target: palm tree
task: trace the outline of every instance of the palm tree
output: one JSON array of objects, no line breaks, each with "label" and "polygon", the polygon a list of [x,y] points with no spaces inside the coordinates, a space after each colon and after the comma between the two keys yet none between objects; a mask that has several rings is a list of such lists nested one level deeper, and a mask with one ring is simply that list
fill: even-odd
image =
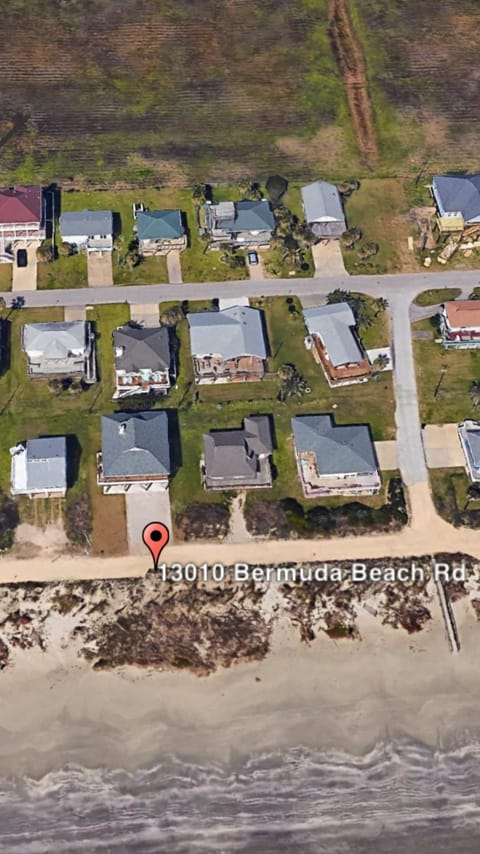
[{"label": "palm tree", "polygon": [[385,370],[389,364],[389,357],[385,354],[379,354],[375,359],[373,363],[374,369],[378,372]]},{"label": "palm tree", "polygon": [[341,236],[341,242],[344,247],[349,248],[353,248],[356,242],[361,239],[362,234],[359,228],[353,227],[345,231]]},{"label": "palm tree", "polygon": [[480,382],[476,381],[472,383],[472,384],[469,390],[469,395],[472,401],[473,408],[476,409],[480,402]]},{"label": "palm tree", "polygon": [[277,371],[277,375],[279,379],[283,382],[290,380],[293,376],[295,372],[295,367],[291,364],[282,364]]},{"label": "palm tree", "polygon": [[199,205],[205,204],[206,199],[205,188],[205,184],[197,184],[193,186],[192,194],[192,198],[195,203]]},{"label": "palm tree", "polygon": [[348,302],[351,297],[351,292],[349,291],[338,288],[330,292],[327,296],[327,303],[332,304],[344,302]]}]

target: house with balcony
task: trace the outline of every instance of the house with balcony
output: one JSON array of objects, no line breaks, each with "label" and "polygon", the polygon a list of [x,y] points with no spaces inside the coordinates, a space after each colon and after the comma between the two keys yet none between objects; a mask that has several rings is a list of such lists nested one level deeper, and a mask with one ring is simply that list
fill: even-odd
[{"label": "house with balcony", "polygon": [[468,349],[480,347],[480,300],[459,300],[444,303],[440,310],[440,327],[443,346],[447,348]]},{"label": "house with balcony", "polygon": [[446,175],[434,176],[432,183],[432,193],[438,212],[437,223],[441,233],[462,232],[465,226],[480,224],[480,173],[468,175]]},{"label": "house with balcony", "polygon": [[379,492],[381,488],[381,480],[373,442],[368,425],[362,424],[336,425],[331,415],[305,415],[292,418],[291,422],[298,473],[305,499],[336,495],[371,495]]},{"label": "house with balcony", "polygon": [[29,376],[42,378],[63,377],[82,378],[88,384],[96,382],[95,332],[91,323],[82,321],[71,321],[69,322],[46,322],[25,324],[22,328],[21,339],[22,348],[27,357],[27,368]]},{"label": "house with balcony", "polygon": [[335,185],[324,181],[315,181],[301,188],[301,193],[305,219],[311,231],[318,240],[339,239],[346,229],[346,225],[340,193]]},{"label": "house with balcony", "polygon": [[219,311],[208,311],[187,314],[190,331],[190,342],[196,383],[203,384],[259,381],[264,377],[267,352],[262,312],[248,306],[235,306]]},{"label": "house with balcony", "polygon": [[201,468],[204,485],[207,490],[221,490],[267,488],[272,486],[272,474],[270,461],[273,448],[270,421],[267,416],[244,417],[242,428],[229,430],[215,430],[203,435],[204,455],[201,461]]},{"label": "house with balcony", "polygon": [[25,495],[31,498],[41,498],[64,497],[67,490],[67,445],[65,436],[53,436],[27,440],[10,449],[11,463],[11,494],[15,496],[20,495]]},{"label": "house with balcony", "polygon": [[304,310],[304,317],[308,334],[305,340],[305,345],[312,353],[314,358],[322,367],[329,385],[333,387],[365,382],[373,376],[373,370],[357,333],[355,316],[349,304],[345,302],[324,305]]},{"label": "house with balcony", "polygon": [[103,416],[101,420],[101,450],[97,455],[97,484],[102,487],[104,494],[111,494],[161,492],[168,490],[171,467],[168,414],[161,410],[154,410],[145,412],[129,413],[119,412]]},{"label": "house with balcony", "polygon": [[85,209],[81,211],[67,211],[61,214],[59,222],[62,241],[73,245],[78,251],[85,250],[89,253],[94,252],[113,252],[113,212],[108,210],[91,210]]},{"label": "house with balcony", "polygon": [[187,237],[180,210],[145,210],[137,212],[135,228],[139,246],[139,253],[146,257],[153,255],[165,255],[172,250],[181,251],[187,247]]},{"label": "house with balcony", "polygon": [[211,236],[213,243],[211,248],[224,244],[240,247],[253,247],[268,246],[276,225],[275,219],[271,205],[266,199],[260,200],[246,200],[235,202],[228,201],[215,204],[208,202],[203,206],[203,212],[205,224],[205,231]]},{"label": "house with balcony", "polygon": [[167,327],[142,328],[127,324],[116,329],[113,334],[113,341],[115,364],[115,385],[114,400],[151,392],[166,395],[171,385],[171,380],[175,375],[175,364],[170,344],[170,333]]},{"label": "house with balcony", "polygon": [[15,248],[25,248],[33,243],[39,245],[46,237],[45,214],[45,200],[41,186],[32,185],[30,186],[17,186],[0,190],[0,263],[13,263]]},{"label": "house with balcony", "polygon": [[468,419],[458,426],[458,434],[460,442],[465,458],[465,466],[469,479],[474,483],[480,483],[480,422]]}]

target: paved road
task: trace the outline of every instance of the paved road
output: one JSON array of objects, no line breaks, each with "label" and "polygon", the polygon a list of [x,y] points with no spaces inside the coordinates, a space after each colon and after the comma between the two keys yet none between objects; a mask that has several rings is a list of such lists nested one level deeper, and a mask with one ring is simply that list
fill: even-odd
[{"label": "paved road", "polygon": [[13,297],[24,296],[26,306],[32,307],[98,304],[110,302],[146,303],[187,299],[226,298],[236,294],[246,296],[259,296],[296,294],[300,296],[314,294],[324,295],[336,288],[361,291],[377,296],[383,296],[390,300],[397,294],[410,301],[420,292],[429,288],[460,287],[465,295],[474,287],[480,285],[480,271],[475,271],[403,274],[376,276],[354,276],[342,275],[314,278],[271,279],[260,282],[248,280],[214,283],[139,285],[77,289],[45,290],[32,292],[0,293],[9,306]]}]

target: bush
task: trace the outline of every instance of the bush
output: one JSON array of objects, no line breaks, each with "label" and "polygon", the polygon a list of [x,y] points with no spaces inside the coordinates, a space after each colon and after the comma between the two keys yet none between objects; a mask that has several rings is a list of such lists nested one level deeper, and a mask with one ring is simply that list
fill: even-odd
[{"label": "bush", "polygon": [[84,493],[72,499],[67,499],[67,504],[65,512],[65,531],[68,538],[71,542],[79,546],[85,546],[90,544],[90,539],[93,528],[91,507],[89,495]]},{"label": "bush", "polygon": [[15,530],[19,523],[19,517],[18,508],[16,502],[8,496],[5,495],[0,497],[0,550],[7,550],[13,545],[15,533]]},{"label": "bush", "polygon": [[224,538],[228,532],[230,515],[228,506],[221,504],[194,504],[188,506],[183,513],[177,515],[175,521],[177,527],[181,533],[184,540],[191,540],[217,538]]},{"label": "bush", "polygon": [[268,178],[265,186],[270,199],[274,206],[278,204],[288,188],[288,181],[279,175],[273,175]]}]

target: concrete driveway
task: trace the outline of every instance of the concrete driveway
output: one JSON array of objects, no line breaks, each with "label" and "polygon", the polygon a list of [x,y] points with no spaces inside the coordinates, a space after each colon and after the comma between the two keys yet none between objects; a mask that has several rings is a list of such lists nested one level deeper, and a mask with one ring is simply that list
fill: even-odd
[{"label": "concrete driveway", "polygon": [[[14,254],[15,260],[13,264],[12,277],[12,291],[35,291],[37,287],[37,261],[36,254],[37,244],[32,244],[27,247],[18,244],[15,248]],[[26,248],[27,252],[27,266],[23,268],[18,267],[16,261],[16,253],[18,248]]]},{"label": "concrete driveway", "polygon": [[397,444],[396,440],[378,441],[374,443],[375,449],[380,470],[387,471],[391,471],[398,468]]},{"label": "concrete driveway", "polygon": [[166,259],[168,278],[170,284],[176,284],[183,283],[183,279],[182,275],[181,266],[180,251],[172,250],[166,254]]},{"label": "concrete driveway", "polygon": [[159,326],[159,303],[149,303],[145,304],[141,304],[131,304],[130,311],[131,320],[145,327],[150,328]]},{"label": "concrete driveway", "polygon": [[135,492],[130,491],[126,493],[126,503],[127,535],[130,554],[147,554],[142,538],[142,533],[145,526],[151,522],[156,521],[162,522],[172,531],[169,491],[153,492],[144,490],[140,488]]},{"label": "concrete driveway", "polygon": [[87,263],[88,283],[89,287],[109,287],[113,285],[112,257],[111,253],[92,252],[87,254]]},{"label": "concrete driveway", "polygon": [[264,268],[263,259],[260,252],[257,251],[258,260],[258,264],[251,264],[248,260],[248,252],[246,261],[250,279],[256,281],[263,281],[266,277]]},{"label": "concrete driveway", "polygon": [[442,425],[426,425],[423,430],[423,437],[427,467],[432,468],[465,467],[465,459],[458,435],[457,428],[457,423],[451,423]]},{"label": "concrete driveway", "polygon": [[325,276],[346,275],[346,273],[339,240],[331,240],[325,243],[317,243],[312,246],[312,253],[315,269],[315,276],[320,277]]}]

